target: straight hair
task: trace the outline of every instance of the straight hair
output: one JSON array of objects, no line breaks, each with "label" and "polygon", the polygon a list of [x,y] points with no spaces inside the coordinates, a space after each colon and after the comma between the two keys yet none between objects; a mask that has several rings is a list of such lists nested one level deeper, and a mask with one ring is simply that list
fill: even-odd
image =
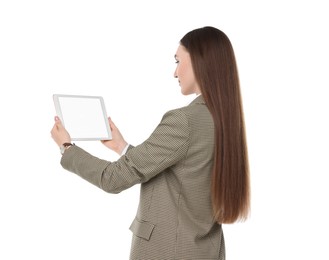
[{"label": "straight hair", "polygon": [[211,195],[214,218],[218,223],[233,223],[237,221],[243,221],[247,219],[250,209],[250,192],[249,169],[248,155],[243,111],[238,72],[235,56],[230,40],[223,32],[216,28],[207,26],[208,27],[199,28],[189,32],[181,39],[180,44],[187,49],[190,55],[193,69],[196,79],[201,89],[201,93],[212,116],[214,123],[215,144],[213,172],[211,182]]}]

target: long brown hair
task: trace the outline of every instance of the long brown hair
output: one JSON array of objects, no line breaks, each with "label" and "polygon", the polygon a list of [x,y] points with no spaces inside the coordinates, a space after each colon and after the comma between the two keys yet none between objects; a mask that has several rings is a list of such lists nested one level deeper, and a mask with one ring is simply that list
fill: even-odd
[{"label": "long brown hair", "polygon": [[186,48],[190,55],[195,76],[201,90],[202,95],[213,118],[215,130],[215,141],[214,164],[211,189],[213,210],[215,220],[220,223],[232,223],[240,220],[244,220],[248,217],[250,208],[250,195],[249,168],[244,119],[242,103],[238,73],[235,56],[230,40],[223,32],[216,28],[212,27],[202,27],[189,32],[181,39],[180,44]]}]

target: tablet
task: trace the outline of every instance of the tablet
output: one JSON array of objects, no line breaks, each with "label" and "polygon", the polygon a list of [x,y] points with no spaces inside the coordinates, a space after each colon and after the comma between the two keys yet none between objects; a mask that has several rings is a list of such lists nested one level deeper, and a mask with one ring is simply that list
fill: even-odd
[{"label": "tablet", "polygon": [[73,142],[74,141],[104,140],[110,140],[112,137],[103,98],[100,96],[64,95],[66,94],[54,94],[53,97],[56,113],[61,120],[64,126],[70,135]]}]

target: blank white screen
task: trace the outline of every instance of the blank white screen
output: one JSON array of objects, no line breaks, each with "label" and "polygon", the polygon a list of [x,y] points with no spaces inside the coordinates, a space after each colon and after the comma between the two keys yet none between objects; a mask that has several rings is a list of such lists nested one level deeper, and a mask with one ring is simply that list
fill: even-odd
[{"label": "blank white screen", "polygon": [[111,137],[108,131],[106,119],[106,115],[104,115],[102,108],[101,100],[99,98],[89,97],[59,97],[58,99],[60,107],[62,120],[65,127],[71,136],[72,140],[95,139],[110,139]]}]

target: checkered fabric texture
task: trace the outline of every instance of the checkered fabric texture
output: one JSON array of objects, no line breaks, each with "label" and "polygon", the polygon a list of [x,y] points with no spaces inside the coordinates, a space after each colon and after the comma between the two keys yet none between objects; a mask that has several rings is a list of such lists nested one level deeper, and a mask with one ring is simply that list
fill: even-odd
[{"label": "checkered fabric texture", "polygon": [[214,127],[212,118],[201,95],[199,96],[187,106],[169,111],[163,117],[161,121],[147,140],[136,147],[130,146],[127,152],[118,160],[114,162],[103,160],[91,155],[77,146],[73,146],[65,152],[61,160],[62,166],[69,171],[73,172],[107,192],[112,193],[118,193],[136,184],[140,184],[140,199],[137,214],[130,227],[133,234],[130,257],[131,260],[225,260],[225,247],[222,226],[213,220],[210,187],[213,163],[214,139]]}]

